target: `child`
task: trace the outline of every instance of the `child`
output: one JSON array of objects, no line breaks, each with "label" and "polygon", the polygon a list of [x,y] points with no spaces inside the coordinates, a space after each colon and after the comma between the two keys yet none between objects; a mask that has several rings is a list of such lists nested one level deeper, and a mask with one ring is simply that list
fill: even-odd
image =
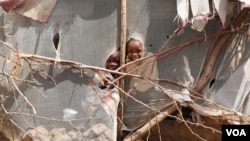
[{"label": "child", "polygon": [[[119,100],[119,95],[118,91],[115,87],[114,85],[116,82],[113,84],[110,83],[118,76],[116,74],[112,74],[107,72],[99,71],[100,72],[96,73],[93,79],[93,80],[97,85],[99,87],[100,95],[102,99],[102,103],[105,110],[109,115],[113,115],[117,113],[116,112]],[[105,63],[105,67],[106,69],[115,70],[120,66],[120,52],[119,47],[117,50],[108,57]]]},{"label": "child", "polygon": [[[140,40],[134,38],[130,38],[126,44],[126,52],[127,54],[126,63],[131,63],[126,65],[126,73],[133,74],[141,76],[141,77],[153,80],[158,79],[158,72],[156,58],[152,57],[142,60],[136,62],[139,58],[150,56],[154,54],[145,51],[143,44]],[[163,109],[168,101],[169,100],[166,95],[163,95],[155,85],[145,79],[133,77],[127,77],[128,79],[126,81],[128,93],[136,99],[153,108],[159,110]],[[131,131],[135,130],[147,122],[151,118],[156,114],[155,112],[141,104],[129,97],[126,98],[124,109],[124,117],[123,124],[124,122],[123,130]]]},{"label": "child", "polygon": [[[86,99],[87,100],[89,104],[87,105],[83,103],[82,102],[82,106],[91,107],[92,109],[92,116],[102,117],[100,120],[108,127],[109,127],[112,132],[112,136],[111,134],[113,140],[116,140],[117,128],[117,112],[119,100],[120,100],[119,93],[118,89],[115,87],[116,83],[117,82],[111,83],[117,76],[117,75],[102,71],[99,71],[94,75],[93,80],[95,85],[93,86],[94,92],[93,90],[87,94]],[[120,52],[119,47],[115,52],[111,52],[113,53],[106,59],[105,66],[106,69],[115,70],[120,66]]]},{"label": "child", "polygon": [[[126,72],[139,75],[142,77],[148,78],[151,79],[157,79],[158,77],[158,72],[156,58],[154,57],[153,57],[131,64],[126,67]],[[153,55],[151,52],[145,52],[144,46],[140,40],[133,38],[131,38],[127,41],[126,46],[126,52],[127,54],[126,63],[129,63],[137,60],[143,57],[145,57]],[[134,89],[140,92],[144,92],[154,87],[154,85],[146,80],[145,80],[138,78],[132,77],[129,83],[129,87]]]}]

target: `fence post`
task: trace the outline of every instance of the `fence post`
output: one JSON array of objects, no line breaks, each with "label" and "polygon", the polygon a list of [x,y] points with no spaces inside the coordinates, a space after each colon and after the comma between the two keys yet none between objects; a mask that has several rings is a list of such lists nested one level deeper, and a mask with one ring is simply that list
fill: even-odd
[{"label": "fence post", "polygon": [[[123,66],[125,64],[126,50],[126,34],[127,36],[126,30],[127,26],[126,11],[126,7],[127,3],[126,0],[121,0],[120,15],[120,66]],[[121,90],[120,93],[120,102],[118,108],[118,115],[117,136],[117,141],[121,140],[122,134],[121,128],[122,128],[123,117],[124,101],[124,94]],[[121,78],[119,81],[119,86],[123,91],[125,87],[124,88],[125,83],[124,82],[124,78]],[[124,68],[119,71],[124,72],[125,69]]]}]

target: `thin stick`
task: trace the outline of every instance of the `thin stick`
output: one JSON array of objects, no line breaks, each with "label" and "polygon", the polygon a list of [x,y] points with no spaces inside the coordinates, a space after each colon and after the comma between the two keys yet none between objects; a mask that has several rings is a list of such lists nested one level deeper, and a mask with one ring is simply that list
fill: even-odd
[{"label": "thin stick", "polygon": [[12,84],[13,84],[15,88],[18,92],[24,99],[30,107],[35,115],[36,113],[36,111],[33,105],[32,104],[24,94],[20,91],[13,78],[10,78],[12,82]]}]

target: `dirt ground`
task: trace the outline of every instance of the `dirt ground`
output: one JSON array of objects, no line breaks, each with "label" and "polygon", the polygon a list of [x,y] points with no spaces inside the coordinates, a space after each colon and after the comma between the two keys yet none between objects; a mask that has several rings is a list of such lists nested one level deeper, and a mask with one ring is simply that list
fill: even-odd
[{"label": "dirt ground", "polygon": [[[140,141],[221,141],[222,139],[221,128],[223,124],[230,124],[224,120],[222,117],[210,117],[198,116],[192,115],[193,111],[192,109],[188,108],[182,108],[182,117],[183,117],[185,121],[191,121],[189,122],[190,123],[181,121],[177,121],[176,118],[172,118],[168,117],[162,121],[161,121],[159,125],[152,128],[149,133],[144,136]],[[179,117],[177,112],[175,112],[170,115]],[[132,133],[126,133],[124,134],[128,134],[123,136],[129,137],[126,135],[130,134]]]},{"label": "dirt ground", "polygon": [[[170,120],[166,119],[167,120],[162,121],[160,125],[159,124],[160,128],[161,139],[160,140],[159,131],[157,127],[153,128],[150,132],[151,132],[149,136],[147,135],[142,139],[145,141],[161,141],[159,140],[166,141],[200,141],[204,139],[204,140],[211,141],[221,141],[221,133],[215,132],[210,129],[205,128],[201,126],[193,125],[187,125],[192,128],[190,129],[188,128],[186,124],[178,122],[174,120]],[[210,118],[206,117],[208,118],[204,118],[204,125],[211,128],[216,129],[219,131],[221,131],[221,127],[222,123],[220,120],[212,119],[214,118]],[[197,136],[198,135],[202,138],[198,138]],[[191,129],[192,131],[192,132],[190,131]]]}]

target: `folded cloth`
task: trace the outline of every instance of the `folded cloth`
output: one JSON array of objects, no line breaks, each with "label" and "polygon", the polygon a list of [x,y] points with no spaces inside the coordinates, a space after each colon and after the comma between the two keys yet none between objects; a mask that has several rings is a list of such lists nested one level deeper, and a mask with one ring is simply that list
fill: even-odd
[{"label": "folded cloth", "polygon": [[4,11],[8,12],[12,10],[22,3],[24,0],[0,0],[0,5]]}]

